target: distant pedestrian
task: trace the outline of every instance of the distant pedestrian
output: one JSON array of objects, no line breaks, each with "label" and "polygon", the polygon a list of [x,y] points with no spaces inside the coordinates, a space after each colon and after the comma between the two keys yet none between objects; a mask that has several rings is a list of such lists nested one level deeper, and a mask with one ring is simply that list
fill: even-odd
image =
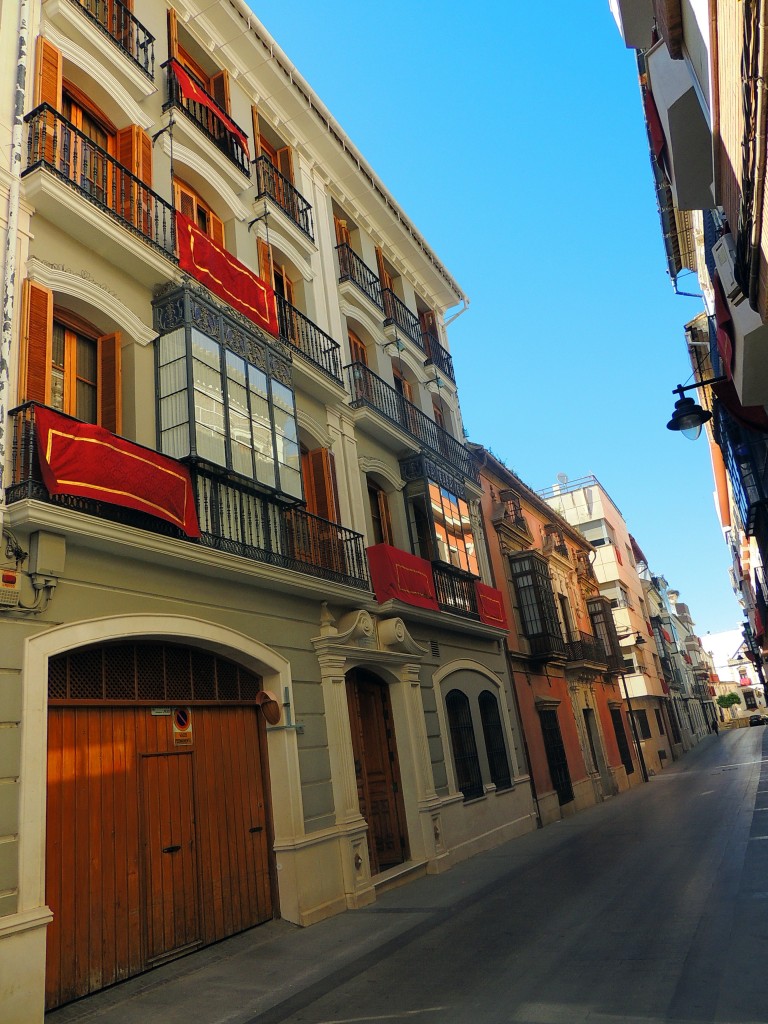
[{"label": "distant pedestrian", "polygon": [[711,725],[711,729],[714,734],[719,737],[719,728],[718,723],[716,718],[713,718]]}]

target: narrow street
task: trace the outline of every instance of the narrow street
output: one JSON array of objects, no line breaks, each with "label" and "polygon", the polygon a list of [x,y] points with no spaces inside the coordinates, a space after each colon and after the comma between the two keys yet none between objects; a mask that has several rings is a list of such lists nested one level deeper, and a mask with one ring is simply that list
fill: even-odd
[{"label": "narrow street", "polygon": [[719,1022],[758,1024],[768,1017],[768,916],[768,766],[766,729],[748,728],[708,738],[660,776],[612,801],[477,857],[440,876],[425,877],[382,895],[374,906],[300,930],[278,920],[50,1015],[51,1024],[81,1021],[157,1024],[179,1021],[207,1024],[351,1024],[366,1021],[411,1021],[423,1024],[499,1024],[503,1022]]}]

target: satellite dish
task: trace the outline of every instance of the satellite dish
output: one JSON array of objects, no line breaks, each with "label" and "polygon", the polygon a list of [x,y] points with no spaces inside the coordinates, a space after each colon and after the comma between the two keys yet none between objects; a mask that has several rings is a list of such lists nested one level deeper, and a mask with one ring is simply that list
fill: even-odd
[{"label": "satellite dish", "polygon": [[565,485],[568,481],[568,477],[566,473],[561,472],[557,474],[557,480],[561,485]]}]

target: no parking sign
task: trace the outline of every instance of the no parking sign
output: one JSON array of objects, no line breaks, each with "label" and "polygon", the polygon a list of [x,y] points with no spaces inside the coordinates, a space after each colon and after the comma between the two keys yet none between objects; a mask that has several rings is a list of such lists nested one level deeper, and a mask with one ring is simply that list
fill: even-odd
[{"label": "no parking sign", "polygon": [[187,707],[178,707],[173,709],[172,717],[174,745],[186,746],[191,745],[193,741],[191,708]]}]

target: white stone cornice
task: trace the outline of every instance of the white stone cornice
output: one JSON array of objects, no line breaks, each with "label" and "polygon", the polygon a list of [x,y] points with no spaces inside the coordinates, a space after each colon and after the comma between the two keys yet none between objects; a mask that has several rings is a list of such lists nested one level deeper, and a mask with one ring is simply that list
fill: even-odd
[{"label": "white stone cornice", "polygon": [[[60,50],[64,58],[83,71],[106,91],[130,122],[139,126],[146,131],[152,123],[152,118],[147,115],[120,82],[118,78],[105,66],[103,61],[74,42],[50,23],[46,26],[45,37]],[[102,46],[98,52],[101,57]]]},{"label": "white stone cornice", "polygon": [[326,427],[322,425],[319,421],[303,410],[297,409],[296,417],[298,425],[313,437],[314,439],[321,447],[328,448],[332,448],[332,439]]},{"label": "white stone cornice", "polygon": [[380,459],[372,457],[360,456],[358,462],[360,468],[364,474],[373,473],[383,478],[391,485],[394,490],[401,491],[405,486],[405,481],[401,478],[399,474],[395,473],[389,465]]},{"label": "white stone cornice", "polygon": [[[174,139],[173,148],[173,156],[174,164],[182,164],[190,168],[205,180],[226,205],[234,218],[243,222],[251,218],[248,209],[232,188],[216,170],[210,161],[190,148],[181,144],[178,139]],[[171,158],[171,145],[167,133],[162,136],[163,151]],[[176,119],[175,126],[179,126],[180,120]]]},{"label": "white stone cornice", "polygon": [[33,257],[28,260],[26,269],[27,277],[59,294],[66,295],[76,298],[97,309],[106,313],[123,334],[143,346],[150,344],[158,334],[152,326],[146,324],[127,306],[108,289],[88,277],[60,265],[48,264],[37,257]]},{"label": "white stone cornice", "polygon": [[373,339],[380,338],[383,328],[383,311],[381,314],[382,319],[378,322],[359,305],[354,305],[340,297],[339,306],[342,313],[347,319],[352,319],[363,325]]}]

